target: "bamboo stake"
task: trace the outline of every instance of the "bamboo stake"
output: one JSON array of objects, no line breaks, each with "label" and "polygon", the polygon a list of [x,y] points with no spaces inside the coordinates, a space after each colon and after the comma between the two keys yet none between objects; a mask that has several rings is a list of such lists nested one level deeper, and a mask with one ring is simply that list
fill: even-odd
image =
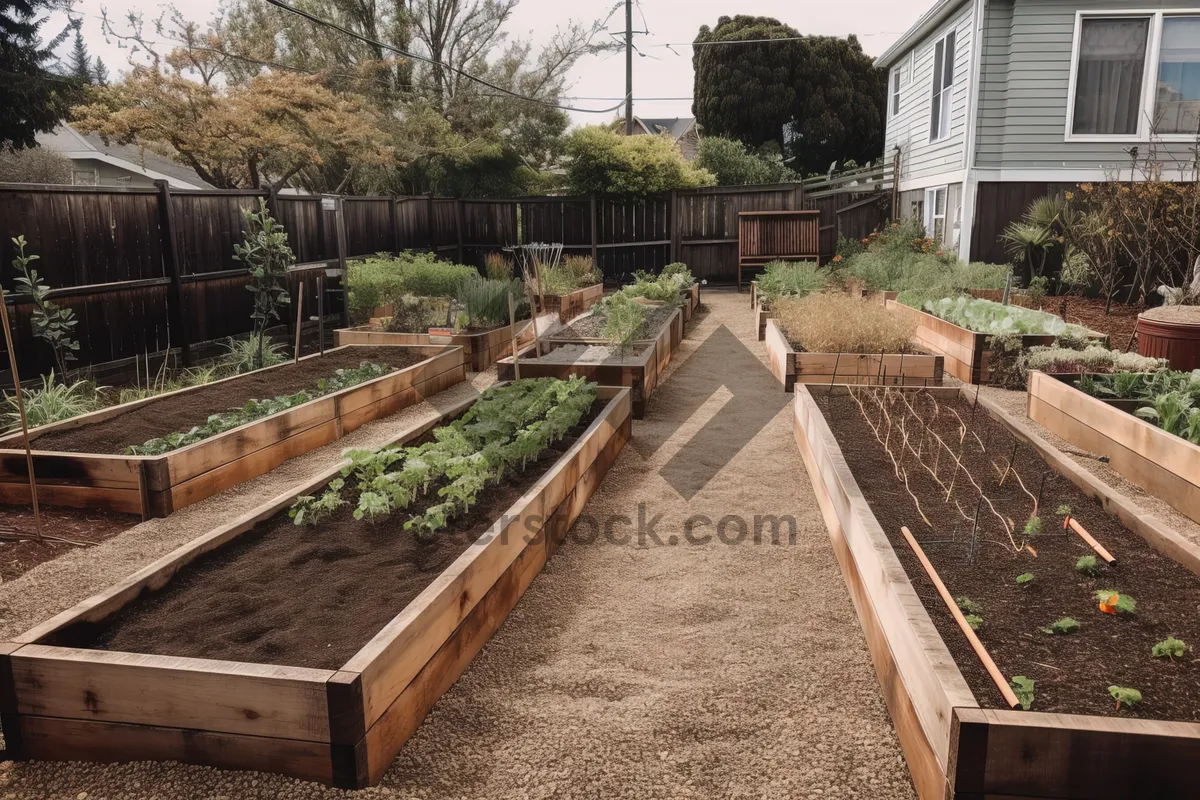
[{"label": "bamboo stake", "polygon": [[299,285],[296,315],[296,325],[294,355],[294,360],[298,362],[300,355],[300,349],[302,317],[305,284],[302,281]]},{"label": "bamboo stake", "polygon": [[[535,356],[540,358],[540,336],[537,323],[537,313],[533,310],[535,306],[533,293],[528,283],[525,283],[525,293],[531,309],[531,324],[533,329],[535,350]],[[544,310],[544,300],[543,302],[543,312]]]},{"label": "bamboo stake", "polygon": [[517,338],[515,330],[515,303],[511,292],[507,294],[510,325],[510,330],[511,344],[513,356],[514,376],[515,380],[520,380],[520,373],[518,351]]},{"label": "bamboo stake", "polygon": [[907,527],[902,527],[901,531],[946,605],[948,609],[1011,709],[1021,704],[1000,671],[954,601],[951,595],[922,549]]},{"label": "bamboo stake", "polygon": [[[0,294],[0,315],[4,333],[15,390],[23,438],[35,525],[37,541],[42,542],[43,536],[35,475],[28,430],[28,426],[21,385],[7,309],[7,303],[4,297]],[[66,380],[65,374],[61,379]]]},{"label": "bamboo stake", "polygon": [[1113,563],[1115,559],[1104,547],[1087,532],[1085,528],[1081,525],[1072,517],[1068,516],[1065,521],[1064,527],[1069,526],[1071,530],[1075,531],[1106,563]]}]

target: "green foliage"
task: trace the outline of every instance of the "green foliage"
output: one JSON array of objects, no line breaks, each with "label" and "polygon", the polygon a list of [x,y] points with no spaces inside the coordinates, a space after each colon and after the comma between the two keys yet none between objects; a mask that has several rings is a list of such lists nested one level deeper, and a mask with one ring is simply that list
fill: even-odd
[{"label": "green foliage", "polygon": [[1081,625],[1078,621],[1070,617],[1064,617],[1041,629],[1045,633],[1053,635],[1069,635],[1075,633],[1080,629]]},{"label": "green foliage", "polygon": [[1157,425],[1167,432],[1200,444],[1200,409],[1194,408],[1195,396],[1183,390],[1174,390],[1155,395],[1149,399],[1150,406],[1137,409],[1136,415]]},{"label": "green foliage", "polygon": [[1141,356],[1136,353],[1126,353],[1110,349],[1091,341],[1080,347],[1063,347],[1065,337],[1061,337],[1054,347],[1038,346],[1029,349],[1028,368],[1049,373],[1127,373],[1132,374],[1152,372],[1166,366],[1164,359]]},{"label": "green foliage", "polygon": [[1041,518],[1037,516],[1032,516],[1027,521],[1024,527],[1024,534],[1027,536],[1033,536],[1041,534],[1043,530],[1043,524]]},{"label": "green foliage", "polygon": [[[349,451],[350,464],[341,471],[359,493],[353,516],[373,522],[409,508],[424,498],[434,501],[405,521],[404,528],[425,540],[446,527],[452,518],[468,512],[484,489],[512,473],[521,472],[581,421],[596,399],[596,385],[575,377],[565,381],[547,378],[516,381],[505,386],[489,388],[462,417],[433,431],[433,441],[413,447]],[[296,524],[314,523],[311,512],[316,501],[300,497],[289,512]],[[331,483],[328,490],[339,497],[344,485]],[[337,509],[331,500],[321,508]]]},{"label": "green foliage", "polygon": [[[551,266],[542,266],[539,270],[541,281],[541,292],[552,295],[564,295],[581,288],[595,285],[603,282],[603,276],[594,265],[590,256],[567,255],[558,264]],[[533,278],[532,274],[526,277]]]},{"label": "green foliage", "polygon": [[74,353],[79,350],[80,344],[72,337],[78,321],[71,309],[58,306],[48,298],[50,287],[42,283],[39,274],[31,265],[33,261],[39,260],[39,256],[25,253],[26,242],[22,234],[11,240],[17,249],[17,255],[11,264],[22,273],[15,281],[18,292],[31,295],[34,305],[31,320],[34,335],[48,344],[53,352],[56,368],[61,376],[66,377],[68,363],[76,360]]},{"label": "green foliage", "polygon": [[515,263],[513,259],[509,254],[501,252],[489,252],[484,256],[485,266],[485,273],[488,278],[494,280],[511,280],[514,276]]},{"label": "green foliage", "polygon": [[955,599],[955,601],[960,610],[968,614],[982,614],[982,607],[966,596],[962,596]]},{"label": "green foliage", "polygon": [[[254,296],[251,318],[253,325],[253,340],[261,346],[265,344],[265,331],[272,321],[281,320],[279,307],[291,303],[285,281],[287,266],[294,262],[294,255],[288,244],[287,232],[272,217],[263,198],[259,198],[257,209],[244,209],[242,213],[247,225],[242,244],[234,244],[234,259],[244,264],[251,278],[246,287]],[[255,368],[264,366],[264,352],[260,349],[255,362]]]},{"label": "green foliage", "polygon": [[1152,648],[1152,657],[1157,658],[1161,658],[1165,657],[1171,659],[1183,657],[1189,648],[1186,643],[1172,636],[1168,636],[1168,638],[1157,643]]},{"label": "green foliage", "polygon": [[616,293],[604,307],[605,324],[604,331],[605,338],[615,343],[623,354],[640,335],[646,320],[646,307],[623,293]]},{"label": "green foliage", "polygon": [[673,262],[663,267],[660,273],[660,277],[675,279],[680,282],[682,286],[690,287],[696,281],[689,268],[686,263],[680,262]]},{"label": "green foliage", "polygon": [[1118,598],[1116,605],[1116,611],[1120,614],[1131,615],[1136,613],[1137,604],[1135,599],[1130,595],[1107,589],[1095,591],[1095,598],[1101,603],[1107,604],[1114,595]]},{"label": "green foliage", "polygon": [[1074,566],[1075,570],[1089,577],[1095,577],[1101,570],[1101,565],[1098,559],[1095,555],[1084,555],[1077,560]]},{"label": "green foliage", "polygon": [[[742,15],[719,18],[715,27],[701,26],[697,42],[752,41],[739,46],[705,46],[693,48],[694,94],[693,110],[705,134],[737,140],[753,148],[772,143],[795,161],[789,163],[806,173],[825,173],[833,162],[868,161],[882,154],[885,121],[887,72],[874,66],[855,37],[803,36],[795,29],[772,18]],[[774,38],[788,41],[757,43]]]},{"label": "green foliage", "polygon": [[524,293],[524,283],[520,280],[492,280],[475,274],[466,278],[459,287],[457,301],[469,317],[469,325],[475,329],[509,324],[509,298],[513,301],[516,319],[528,318],[529,310],[528,302]]},{"label": "green foliage", "polygon": [[1023,710],[1030,710],[1035,700],[1035,680],[1018,674],[1010,679],[1010,687],[1016,696]]},{"label": "green foliage", "polygon": [[983,618],[976,614],[969,614],[965,616],[965,620],[972,630],[978,631],[983,624]]},{"label": "green foliage", "polygon": [[694,164],[698,167],[712,173],[716,179],[716,184],[721,186],[783,183],[799,180],[801,176],[783,164],[780,156],[768,157],[749,151],[742,142],[715,136],[706,136],[700,140]]},{"label": "green foliage", "polygon": [[925,303],[924,310],[938,317],[972,331],[996,335],[1009,334],[1034,335],[1058,335],[1068,332],[1083,336],[1086,332],[1078,326],[1068,324],[1055,315],[1011,305],[1005,305],[985,299],[960,297]]},{"label": "green foliage", "polygon": [[56,50],[65,40],[71,28],[66,26],[57,36],[40,28],[58,7],[48,0],[21,0],[15,3],[6,2],[0,17],[0,76],[0,106],[4,111],[0,116],[0,151],[36,147],[36,133],[53,131],[69,114],[71,105],[78,99],[76,83],[58,74]]},{"label": "green foliage", "polygon": [[770,303],[784,296],[802,297],[825,288],[829,282],[829,274],[814,262],[803,261],[799,262],[775,261],[767,263],[764,271],[757,279],[758,292],[765,302]]},{"label": "green foliage", "polygon": [[221,345],[227,350],[220,358],[221,365],[236,374],[248,372],[261,368],[269,367],[289,361],[288,347],[282,343],[273,342],[263,334],[254,333],[247,339],[237,339],[230,337]]},{"label": "green foliage", "polygon": [[1069,516],[1072,512],[1072,507],[1068,504],[1060,504],[1055,511],[1056,514],[1062,516]]},{"label": "green foliage", "polygon": [[1031,300],[1038,301],[1044,299],[1047,295],[1049,284],[1049,278],[1039,275],[1030,279],[1028,286],[1026,290],[1026,294]]},{"label": "green foliage", "polygon": [[384,254],[348,264],[350,293],[349,301],[351,321],[356,324],[365,323],[377,307],[390,305],[394,306],[398,298],[408,295],[431,298],[455,298],[465,280],[478,276],[478,271],[472,267],[440,261],[430,253],[406,251],[394,257]]},{"label": "green foliage", "polygon": [[[47,376],[42,376],[40,386],[21,388],[28,427],[32,428],[68,419],[100,409],[105,405],[95,385],[89,381],[78,381],[70,384],[58,383],[53,369]],[[3,418],[7,427],[18,426],[21,420],[16,395],[5,393]]]},{"label": "green foliage", "polygon": [[1018,585],[1025,585],[1031,583],[1035,580],[1035,576],[1032,572],[1027,572],[1017,576],[1015,580]]},{"label": "green foliage", "polygon": [[413,294],[405,294],[394,298],[391,304],[393,315],[384,322],[384,328],[390,332],[409,333],[426,333],[429,328],[437,326],[445,322],[448,303],[436,298],[421,297]]},{"label": "green foliage", "polygon": [[1140,691],[1134,688],[1112,685],[1107,688],[1110,694],[1116,702],[1116,707],[1118,711],[1122,706],[1131,707],[1142,701],[1142,695]]},{"label": "green foliage", "polygon": [[296,525],[310,524],[315,525],[332,515],[337,509],[347,503],[341,498],[340,493],[344,485],[344,480],[339,478],[330,482],[319,498],[312,495],[305,495],[298,497],[293,505],[289,510],[289,516]]},{"label": "green foliage", "polygon": [[332,378],[320,380],[314,391],[303,390],[290,395],[279,396],[265,400],[250,399],[241,409],[210,415],[204,424],[183,432],[178,432],[151,439],[141,445],[131,445],[124,450],[126,455],[160,455],[195,443],[248,423],[295,407],[318,397],[374,379],[391,371],[390,367],[363,360],[358,368],[337,370]]},{"label": "green foliage", "polygon": [[588,126],[576,129],[566,137],[565,148],[567,157],[566,174],[570,192],[574,194],[598,194],[642,197],[682,188],[692,188],[714,185],[715,176],[685,160],[679,146],[668,137],[651,135],[625,136],[603,127]]}]

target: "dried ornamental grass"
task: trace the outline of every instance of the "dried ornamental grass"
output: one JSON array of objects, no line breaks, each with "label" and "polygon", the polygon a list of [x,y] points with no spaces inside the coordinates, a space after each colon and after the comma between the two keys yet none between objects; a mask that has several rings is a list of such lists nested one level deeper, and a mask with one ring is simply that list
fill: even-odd
[{"label": "dried ornamental grass", "polygon": [[774,305],[773,313],[784,334],[797,350],[815,353],[914,353],[911,340],[917,329],[916,321],[887,310],[884,306],[841,294],[820,293],[801,298],[783,298]]}]

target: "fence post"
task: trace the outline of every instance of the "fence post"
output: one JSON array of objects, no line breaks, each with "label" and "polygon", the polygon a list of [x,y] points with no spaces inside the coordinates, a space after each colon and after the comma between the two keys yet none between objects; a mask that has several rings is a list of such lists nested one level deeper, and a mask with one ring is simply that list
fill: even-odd
[{"label": "fence post", "polygon": [[679,261],[679,244],[681,235],[678,217],[678,211],[679,207],[677,190],[672,189],[670,193],[669,230],[671,243],[670,246],[670,262],[674,263]]},{"label": "fence post", "polygon": [[343,299],[341,314],[342,328],[350,327],[350,303],[349,298],[350,282],[346,254],[346,235],[343,208],[343,197],[339,195],[335,201],[335,228],[337,247],[337,258],[342,276]]},{"label": "fence post", "polygon": [[462,198],[457,198],[454,200],[455,206],[455,224],[457,251],[457,263],[464,264],[464,245],[463,238],[464,216],[464,208]]},{"label": "fence post", "polygon": [[590,253],[594,268],[598,268],[598,248],[597,201],[594,193],[589,196],[590,204],[590,228],[591,248]]},{"label": "fence post", "polygon": [[436,258],[438,254],[437,228],[436,221],[434,196],[432,192],[427,195],[427,236],[430,247]]},{"label": "fence post", "polygon": [[182,282],[174,227],[171,195],[168,181],[157,180],[153,182],[158,191],[158,203],[160,236],[164,265],[171,280],[170,286],[171,300],[168,304],[168,323],[171,329],[178,332],[184,367],[192,366],[191,346],[187,315],[184,305],[185,292]]},{"label": "fence post", "polygon": [[394,254],[400,253],[400,234],[398,222],[397,196],[393,194],[389,196],[389,220],[391,237],[391,249]]}]

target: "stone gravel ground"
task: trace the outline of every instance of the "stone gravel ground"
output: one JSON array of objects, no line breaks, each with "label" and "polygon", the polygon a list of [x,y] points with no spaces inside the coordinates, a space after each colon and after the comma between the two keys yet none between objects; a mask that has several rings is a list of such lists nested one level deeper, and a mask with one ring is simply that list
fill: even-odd
[{"label": "stone gravel ground", "polygon": [[[0,797],[147,800],[376,797],[471,798],[912,798],[914,794],[861,632],[791,433],[790,404],[764,366],[743,295],[711,291],[649,411],[565,544],[462,678],[443,696],[376,788],[353,794],[271,775],[152,763],[117,765],[33,763],[0,765]],[[334,461],[348,444],[364,446],[383,438],[371,425],[349,440],[289,463],[271,475],[207,502],[207,508],[142,526],[68,564],[51,563],[0,589],[6,630],[22,629],[206,529],[205,524],[242,510]],[[795,518],[795,540],[693,544],[683,538],[684,521],[700,513],[715,521],[732,514],[753,525],[754,514]],[[622,515],[632,522],[611,527],[620,543],[590,536],[594,521],[615,520]],[[661,517],[639,544],[636,528],[640,512],[646,521]],[[737,539],[737,522],[725,525],[726,540]],[[697,524],[693,539],[714,532]],[[388,420],[393,430],[407,421]]]}]

